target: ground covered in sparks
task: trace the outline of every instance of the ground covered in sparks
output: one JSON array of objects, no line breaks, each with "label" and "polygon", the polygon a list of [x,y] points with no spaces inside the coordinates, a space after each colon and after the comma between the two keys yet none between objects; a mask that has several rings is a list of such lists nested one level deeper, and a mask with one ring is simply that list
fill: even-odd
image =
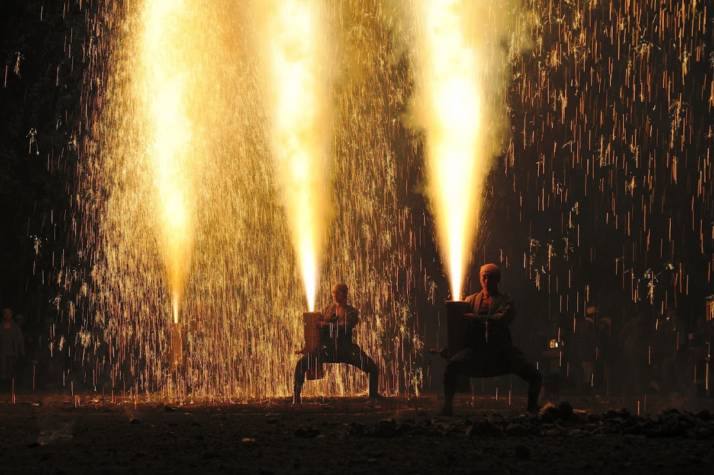
[{"label": "ground covered in sparks", "polygon": [[[0,473],[118,473],[221,472],[262,474],[277,473],[571,473],[584,472],[619,473],[710,473],[714,464],[714,416],[704,408],[710,403],[702,402],[695,411],[661,411],[641,417],[622,410],[608,409],[601,403],[588,412],[568,403],[547,407],[537,416],[527,416],[507,407],[503,400],[479,399],[474,407],[467,399],[457,405],[458,417],[436,417],[437,399],[425,398],[415,401],[388,399],[375,404],[361,399],[336,399],[310,400],[297,410],[286,401],[226,405],[192,404],[172,405],[80,399],[78,404],[69,398],[28,396],[0,404],[0,439],[2,454]],[[513,399],[514,407],[524,401]]]}]

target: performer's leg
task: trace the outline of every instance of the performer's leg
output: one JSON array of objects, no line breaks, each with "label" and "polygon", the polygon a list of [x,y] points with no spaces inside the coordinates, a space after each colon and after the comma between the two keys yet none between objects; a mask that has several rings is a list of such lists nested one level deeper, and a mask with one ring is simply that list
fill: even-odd
[{"label": "performer's leg", "polygon": [[467,348],[457,353],[448,360],[444,375],[444,403],[442,411],[442,415],[452,415],[453,411],[453,400],[456,393],[460,376],[465,375],[471,375],[473,371],[474,355],[473,350]]},{"label": "performer's leg", "polygon": [[293,402],[295,404],[301,404],[301,392],[305,379],[305,375],[309,368],[310,360],[310,356],[306,354],[300,358],[296,364],[294,372],[294,379]]},{"label": "performer's leg", "polygon": [[378,389],[379,373],[379,369],[377,365],[365,352],[360,349],[359,352],[359,359],[361,363],[361,369],[367,373],[369,377],[369,397],[374,399],[379,397]]},{"label": "performer's leg", "polygon": [[518,376],[527,382],[529,386],[528,393],[528,412],[537,412],[539,407],[538,402],[542,384],[542,375],[533,364],[526,360],[525,356],[521,351],[514,347],[511,351],[510,356],[510,371]]},{"label": "performer's leg", "polygon": [[349,364],[358,368],[368,374],[369,378],[369,397],[374,399],[379,397],[378,390],[379,369],[375,362],[357,345],[353,345],[353,346],[339,355],[340,362]]}]

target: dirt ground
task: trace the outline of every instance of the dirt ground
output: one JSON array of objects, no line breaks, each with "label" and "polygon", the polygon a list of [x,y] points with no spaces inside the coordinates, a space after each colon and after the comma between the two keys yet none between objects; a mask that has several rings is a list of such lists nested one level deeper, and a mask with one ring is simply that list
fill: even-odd
[{"label": "dirt ground", "polygon": [[440,473],[488,474],[513,473],[714,473],[714,415],[698,406],[696,412],[677,411],[661,412],[648,416],[610,410],[600,402],[595,411],[565,404],[548,408],[537,416],[526,416],[516,409],[524,406],[524,400],[514,399],[512,408],[502,399],[459,400],[456,418],[436,417],[438,402],[434,396],[416,400],[388,399],[375,403],[353,398],[308,400],[299,408],[293,408],[285,399],[248,404],[192,404],[170,405],[130,401],[112,402],[90,397],[81,398],[33,396],[18,397],[14,404],[5,397],[0,404],[0,473],[210,473],[221,472],[254,474],[287,473]]}]

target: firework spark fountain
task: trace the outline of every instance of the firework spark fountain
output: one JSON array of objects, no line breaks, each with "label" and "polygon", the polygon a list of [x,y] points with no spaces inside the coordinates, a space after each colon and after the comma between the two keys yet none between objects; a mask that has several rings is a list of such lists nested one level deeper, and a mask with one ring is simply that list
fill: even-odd
[{"label": "firework spark fountain", "polygon": [[330,187],[328,171],[331,133],[328,105],[330,94],[330,74],[329,57],[326,53],[326,20],[319,1],[311,0],[277,0],[266,5],[264,35],[267,45],[270,72],[271,144],[293,244],[300,268],[309,311],[314,312],[325,223],[328,218],[325,205]]},{"label": "firework spark fountain", "polygon": [[[262,3],[171,1],[160,44],[145,45],[147,13],[145,0],[97,5],[96,36],[92,37],[84,98],[92,133],[84,137],[83,150],[89,159],[80,162],[77,213],[87,274],[72,275],[78,287],[76,345],[84,350],[83,371],[108,388],[182,398],[189,386],[194,397],[241,399],[287,395],[290,390],[294,352],[303,340],[299,316],[305,309],[305,298],[290,250],[296,236],[286,219],[286,183],[296,190],[289,146],[292,139],[315,155],[302,171],[319,174],[316,181],[306,181],[313,198],[331,196],[335,232],[322,244],[323,227],[314,227],[306,242],[315,244],[313,270],[323,273],[322,286],[314,278],[314,307],[324,302],[330,283],[341,279],[351,286],[354,305],[363,312],[356,339],[382,366],[386,393],[417,390],[422,378],[413,358],[420,344],[409,302],[409,284],[417,279],[412,263],[417,237],[408,233],[414,216],[403,204],[408,187],[400,187],[395,177],[414,166],[415,156],[399,157],[391,150],[406,137],[398,118],[403,113],[408,86],[388,44],[390,18],[383,18],[378,1],[324,2],[315,36],[324,47],[324,24],[338,25],[328,42],[350,62],[335,80],[331,98],[329,76],[321,77],[319,98],[310,96],[286,83],[282,95],[264,95],[266,85],[278,91],[271,67],[294,62],[293,49],[281,49],[286,38],[265,38],[262,17],[284,3]],[[186,210],[192,230],[190,272],[186,273],[181,306],[181,329],[170,329],[172,289],[164,259],[168,247],[162,241],[161,201],[173,197]],[[149,152],[158,138],[177,134],[179,127],[156,128],[151,103],[169,94],[155,85],[156,96],[149,98],[147,70],[170,76],[162,85],[174,91],[165,107],[178,113],[164,119],[188,131],[176,138],[185,149],[170,144],[162,150],[176,152],[162,170]],[[305,136],[290,137],[290,124],[273,122],[278,99],[300,101],[281,118],[294,123],[310,100],[334,105],[334,129],[296,128],[314,134],[315,143],[302,142]],[[352,394],[367,386],[362,374],[335,366],[330,377],[308,388],[305,394]],[[330,146],[334,146],[334,183],[326,178],[324,163]],[[182,344],[183,364],[172,367],[172,338]],[[158,194],[158,168],[177,194]],[[297,198],[287,203],[288,218],[305,226],[308,218],[293,216]],[[145,62],[143,48],[149,48],[163,66]],[[324,224],[325,208],[316,207],[314,217],[316,225]],[[325,110],[313,110],[315,122],[325,127]],[[321,69],[331,66],[318,49]],[[318,265],[322,245],[328,258]],[[410,238],[399,239],[393,228]]]},{"label": "firework spark fountain", "polygon": [[147,0],[143,5],[140,23],[141,32],[138,39],[140,66],[137,71],[136,85],[140,112],[144,114],[146,137],[146,152],[154,177],[154,198],[158,240],[167,272],[170,291],[173,322],[178,324],[180,303],[190,265],[194,233],[194,168],[199,159],[191,149],[192,127],[186,104],[188,94],[195,94],[196,90],[188,90],[193,58],[181,46],[183,37],[190,37],[199,33],[196,29],[197,25],[186,21],[190,16],[190,6],[184,0]]},{"label": "firework spark fountain", "polygon": [[509,49],[523,45],[522,38],[514,35],[520,1],[499,2],[450,0],[424,0],[415,2],[415,16],[418,27],[416,48],[414,52],[416,63],[417,90],[414,105],[415,122],[425,130],[428,184],[428,194],[435,217],[438,243],[445,260],[453,300],[459,300],[461,296],[466,268],[471,258],[472,243],[477,233],[483,188],[493,157],[500,151],[505,119],[505,95],[507,83]]},{"label": "firework spark fountain", "polygon": [[[509,95],[513,132],[501,168],[489,178],[481,222],[488,221],[488,233],[477,236],[484,259],[501,261],[510,279],[531,280],[539,296],[528,301],[570,318],[583,312],[586,304],[602,301],[615,329],[624,327],[645,303],[659,335],[664,331],[662,316],[675,309],[684,321],[677,331],[696,331],[703,297],[711,294],[714,271],[713,154],[712,9],[709,2],[522,0],[536,14],[534,50],[516,63]],[[76,366],[62,366],[62,381],[81,380],[110,392],[165,391],[172,298],[162,251],[154,168],[148,155],[151,125],[136,83],[143,80],[139,41],[144,0],[117,2],[45,2],[39,17],[65,30],[59,59],[50,50],[41,68],[58,61],[47,90],[44,74],[32,92],[59,91],[55,114],[30,128],[23,151],[31,152],[37,177],[60,179],[76,165],[77,179],[67,184],[73,212],[62,213],[56,200],[39,200],[26,225],[35,242],[31,279],[52,291],[47,347],[54,358],[75,359]],[[197,397],[246,398],[288,394],[290,355],[301,336],[297,317],[304,309],[304,297],[290,252],[290,234],[273,185],[274,173],[264,136],[264,105],[255,99],[266,81],[254,71],[258,47],[246,43],[246,31],[254,27],[245,2],[184,0],[192,18],[177,18],[165,32],[193,32],[169,45],[190,63],[183,100],[191,125],[190,147],[204,149],[194,185],[193,253],[181,307],[186,364],[180,370]],[[341,70],[335,82],[333,228],[338,230],[327,239],[318,302],[326,298],[326,282],[347,281],[363,317],[356,339],[381,364],[389,393],[420,384],[414,351],[420,344],[413,314],[421,291],[433,302],[437,286],[432,282],[430,226],[421,213],[421,198],[412,193],[419,178],[421,159],[399,124],[411,90],[412,69],[403,64],[393,42],[393,18],[384,18],[389,3],[382,0],[341,0],[327,3]],[[349,394],[365,386],[360,376],[340,368],[317,389],[324,394]],[[25,53],[15,52],[2,84],[10,96],[31,78]],[[84,76],[81,108],[71,101],[79,74]],[[647,364],[647,350],[631,363]],[[484,16],[482,30],[490,29],[493,17]],[[648,269],[662,275],[656,286]],[[22,192],[17,198],[35,200],[34,194]],[[20,23],[22,37],[33,32]]]}]

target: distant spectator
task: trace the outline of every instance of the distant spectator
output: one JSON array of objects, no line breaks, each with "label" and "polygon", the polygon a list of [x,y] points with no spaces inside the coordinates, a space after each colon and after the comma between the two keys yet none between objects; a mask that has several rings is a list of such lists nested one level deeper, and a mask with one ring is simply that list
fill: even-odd
[{"label": "distant spectator", "polygon": [[597,351],[596,356],[595,368],[596,378],[596,384],[599,388],[600,392],[609,395],[612,389],[612,369],[616,362],[616,349],[613,335],[612,320],[609,316],[599,315],[595,322]]},{"label": "distant spectator", "polygon": [[596,306],[588,306],[585,313],[585,317],[576,317],[574,322],[572,339],[571,354],[574,365],[573,370],[574,381],[577,388],[586,392],[590,391],[593,380],[594,365],[596,353],[596,337],[595,318],[597,311]]},{"label": "distant spectator", "polygon": [[14,377],[18,359],[24,356],[24,340],[21,329],[13,320],[13,314],[11,308],[5,308],[2,312],[2,322],[0,325],[0,380],[7,381]]},{"label": "distant spectator", "polygon": [[620,333],[619,339],[622,343],[623,357],[622,362],[623,378],[626,383],[623,386],[625,396],[629,397],[634,396],[641,397],[645,387],[646,376],[648,364],[648,351],[647,347],[648,335],[648,322],[644,312],[647,311],[640,306],[633,308],[634,312],[624,324]]}]

